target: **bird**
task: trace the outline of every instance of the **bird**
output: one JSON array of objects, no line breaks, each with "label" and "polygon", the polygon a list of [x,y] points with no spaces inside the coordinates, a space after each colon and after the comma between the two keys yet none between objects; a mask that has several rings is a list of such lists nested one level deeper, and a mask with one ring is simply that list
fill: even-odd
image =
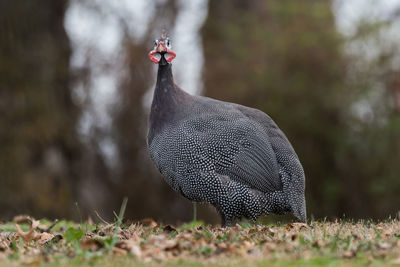
[{"label": "bird", "polygon": [[305,195],[305,173],[298,157],[290,142],[270,116],[260,110],[241,105],[187,93],[175,84],[172,71],[172,62],[177,55],[172,49],[171,39],[163,32],[160,38],[155,39],[153,48],[148,54],[149,59],[158,65],[157,79],[149,116],[147,143],[150,158],[171,188],[192,202],[208,203],[215,207],[221,217],[221,227],[230,227],[235,219],[245,218],[255,221],[262,215],[292,213],[298,221],[305,223],[307,219]]}]

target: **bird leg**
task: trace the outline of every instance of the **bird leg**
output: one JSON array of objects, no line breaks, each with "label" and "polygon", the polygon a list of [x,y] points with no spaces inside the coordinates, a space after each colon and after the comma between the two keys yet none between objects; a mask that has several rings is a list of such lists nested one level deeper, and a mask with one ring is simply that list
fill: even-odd
[{"label": "bird leg", "polygon": [[221,221],[222,219],[221,224],[222,228],[224,228],[232,226],[232,218],[227,218],[227,216],[223,215],[221,215]]},{"label": "bird leg", "polygon": [[197,220],[197,204],[196,202],[192,202],[193,206],[193,222],[196,222]]}]

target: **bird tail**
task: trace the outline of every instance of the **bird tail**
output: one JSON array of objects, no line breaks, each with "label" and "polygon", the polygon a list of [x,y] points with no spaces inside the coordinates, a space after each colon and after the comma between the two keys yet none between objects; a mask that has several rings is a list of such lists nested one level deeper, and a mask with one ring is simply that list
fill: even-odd
[{"label": "bird tail", "polygon": [[269,193],[265,193],[260,203],[263,208],[262,213],[268,214],[271,213],[279,214],[283,214],[287,212],[292,212],[295,217],[301,222],[305,223],[307,219],[306,209],[306,205],[304,193],[304,184],[298,184],[293,181],[289,183],[284,183],[283,190]]},{"label": "bird tail", "polygon": [[307,219],[306,207],[305,194],[305,188],[304,183],[299,185],[297,181],[293,181],[292,182],[285,186],[284,184],[284,191],[287,192],[287,197],[291,211],[293,212],[294,216],[298,218],[301,222],[306,223]]}]

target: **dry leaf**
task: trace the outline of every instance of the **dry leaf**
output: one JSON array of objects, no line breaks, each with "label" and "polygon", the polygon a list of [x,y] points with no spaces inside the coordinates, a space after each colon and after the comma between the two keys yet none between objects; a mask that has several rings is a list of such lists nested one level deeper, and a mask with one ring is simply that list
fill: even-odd
[{"label": "dry leaf", "polygon": [[310,227],[305,223],[288,223],[285,228],[287,229],[285,230],[289,230],[293,229],[297,230],[306,229]]},{"label": "dry leaf", "polygon": [[292,234],[290,237],[291,241],[296,241],[298,236],[296,235],[298,234]]},{"label": "dry leaf", "polygon": [[42,263],[43,259],[42,257],[34,257],[36,258],[26,260],[25,262],[24,260],[24,264],[27,265],[33,266],[34,265],[40,265],[38,264]]},{"label": "dry leaf", "polygon": [[35,230],[39,225],[40,222],[35,220],[33,220],[31,221],[30,230],[27,232],[23,232],[17,222],[15,225],[15,226],[17,230],[17,234],[16,232],[15,238],[21,237],[25,243],[29,242],[33,240],[36,240],[40,239],[40,234],[36,234]]},{"label": "dry leaf", "polygon": [[42,245],[52,240],[55,236],[52,234],[45,232],[37,235],[41,236],[40,237],[38,241],[38,243]]},{"label": "dry leaf", "polygon": [[25,223],[32,224],[32,218],[30,216],[26,215],[18,215],[13,218],[13,222],[18,224]]},{"label": "dry leaf", "polygon": [[277,247],[278,246],[274,243],[268,242],[263,245],[269,250],[273,250],[272,251],[276,249]]},{"label": "dry leaf", "polygon": [[247,252],[248,254],[253,255],[260,255],[261,253],[261,251],[257,248],[251,248],[253,249],[249,249]]},{"label": "dry leaf", "polygon": [[315,240],[312,245],[312,246],[316,248],[320,248],[325,246],[325,243],[323,241],[319,240]]},{"label": "dry leaf", "polygon": [[11,241],[10,239],[6,238],[0,238],[0,252],[5,251],[10,247]]},{"label": "dry leaf", "polygon": [[132,240],[122,240],[118,242],[117,241],[116,247],[125,251],[128,252],[133,255],[137,258],[139,259],[142,257],[142,253],[140,248],[137,244],[137,243]]},{"label": "dry leaf", "polygon": [[352,258],[356,256],[356,252],[353,250],[348,250],[350,251],[346,251],[343,253],[343,257],[348,259]]},{"label": "dry leaf", "polygon": [[179,242],[175,239],[169,239],[159,244],[159,247],[164,250],[167,250],[173,247],[175,247],[178,243]]},{"label": "dry leaf", "polygon": [[116,247],[113,248],[113,252],[116,256],[117,255],[125,256],[127,253],[127,251],[123,249]]},{"label": "dry leaf", "polygon": [[167,225],[163,227],[163,231],[168,233],[173,232],[177,232],[177,230],[173,227],[171,225]]},{"label": "dry leaf", "polygon": [[125,230],[123,230],[121,229],[120,233],[119,233],[122,238],[125,239],[130,239],[132,237],[131,233]]},{"label": "dry leaf", "polygon": [[88,250],[92,252],[97,251],[104,246],[103,245],[99,240],[93,239],[86,239],[81,242],[80,247],[85,250]]},{"label": "dry leaf", "polygon": [[146,218],[140,221],[140,222],[143,226],[151,228],[153,228],[157,227],[157,223],[152,219],[150,218]]},{"label": "dry leaf", "polygon": [[392,231],[386,230],[384,231],[382,232],[384,233],[382,233],[385,238],[389,238],[393,235]]},{"label": "dry leaf", "polygon": [[[81,249],[95,251],[94,255],[105,255],[108,251],[100,249],[104,244],[101,240],[113,236],[116,230],[118,240],[112,252],[116,255],[132,255],[142,263],[150,262],[171,263],[178,261],[213,263],[217,264],[225,261],[236,260],[256,261],[263,259],[295,261],[302,258],[309,258],[320,257],[323,252],[328,257],[353,259],[357,257],[357,250],[343,251],[347,246],[337,246],[337,238],[340,244],[352,240],[350,248],[360,248],[360,242],[368,242],[374,245],[367,247],[362,247],[362,252],[371,262],[380,257],[387,264],[391,263],[400,265],[400,259],[398,253],[400,246],[398,235],[400,231],[400,225],[398,221],[375,225],[383,228],[381,235],[377,236],[374,231],[376,227],[366,226],[362,223],[330,222],[317,222],[312,224],[313,231],[303,230],[312,228],[303,223],[291,223],[283,226],[254,226],[250,228],[237,225],[230,228],[217,228],[210,226],[185,230],[179,230],[173,225],[166,225],[162,229],[154,228],[158,224],[151,219],[145,219],[140,223],[132,224],[127,228],[122,229],[114,224],[99,224],[96,232],[90,230],[84,233],[84,237],[79,249],[63,240],[56,246],[51,245],[60,240],[66,229],[61,230],[60,234],[41,233],[37,222],[28,216],[20,216],[15,218],[17,225],[17,233],[9,232],[0,232],[0,262],[18,250],[19,256],[18,263],[36,264],[45,261],[51,261],[53,257],[65,256],[76,257]],[[22,246],[17,242],[10,242],[15,238],[19,237],[30,244]],[[29,231],[23,232],[20,228],[22,221],[30,224]],[[333,251],[320,248],[328,248],[335,244],[337,248]],[[335,239],[330,237],[337,235],[340,229],[340,235]],[[299,242],[303,236],[306,242]]]},{"label": "dry leaf", "polygon": [[391,244],[387,243],[378,243],[377,246],[379,249],[386,250],[391,248],[392,246]]}]

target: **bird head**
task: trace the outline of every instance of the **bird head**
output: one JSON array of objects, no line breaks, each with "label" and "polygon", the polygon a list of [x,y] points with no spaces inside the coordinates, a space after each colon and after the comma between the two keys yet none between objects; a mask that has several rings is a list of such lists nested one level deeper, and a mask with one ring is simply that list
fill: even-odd
[{"label": "bird head", "polygon": [[172,50],[171,41],[167,36],[165,32],[161,35],[161,38],[155,39],[154,44],[154,49],[150,51],[148,55],[150,60],[161,65],[165,65],[171,63],[172,61],[176,56],[175,52]]}]

